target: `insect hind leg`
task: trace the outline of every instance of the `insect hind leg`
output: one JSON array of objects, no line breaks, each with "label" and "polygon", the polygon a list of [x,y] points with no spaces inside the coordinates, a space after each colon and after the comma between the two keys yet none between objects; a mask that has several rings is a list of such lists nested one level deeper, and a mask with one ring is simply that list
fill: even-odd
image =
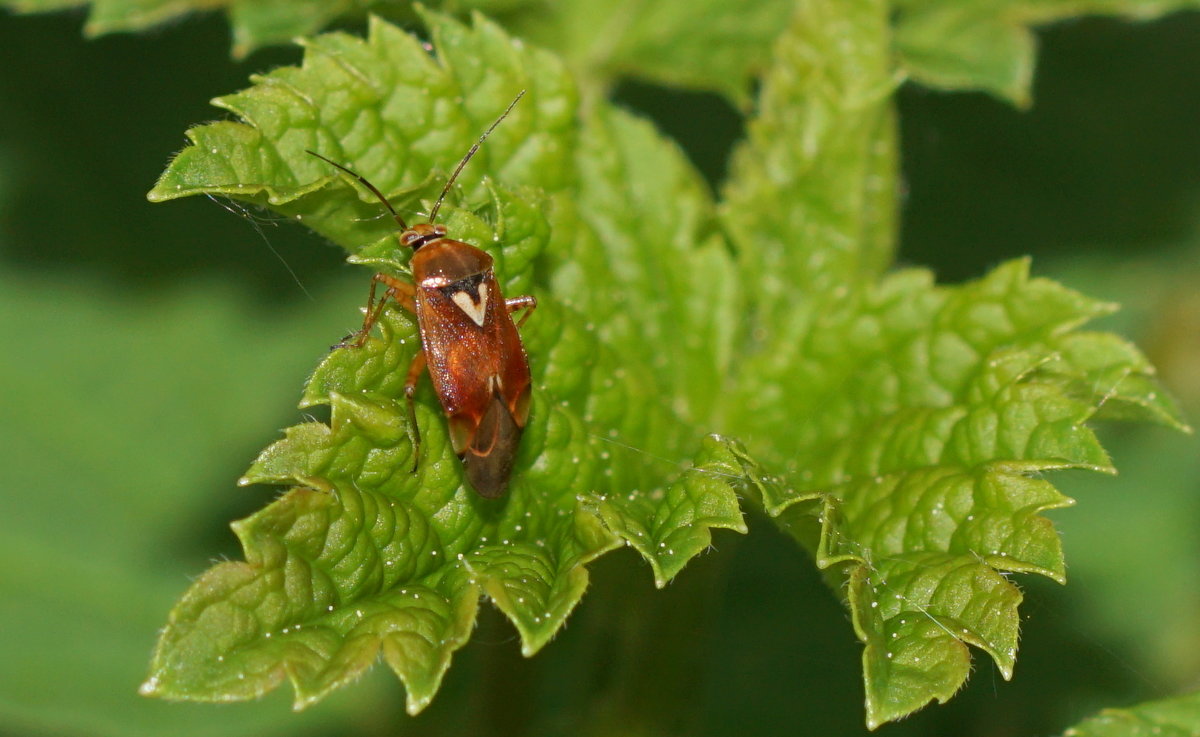
[{"label": "insect hind leg", "polygon": [[427,368],[427,361],[423,349],[415,354],[408,368],[404,389],[406,399],[408,419],[408,433],[413,449],[413,473],[417,472],[420,455],[420,434],[415,411],[415,399],[416,385],[422,373]]}]

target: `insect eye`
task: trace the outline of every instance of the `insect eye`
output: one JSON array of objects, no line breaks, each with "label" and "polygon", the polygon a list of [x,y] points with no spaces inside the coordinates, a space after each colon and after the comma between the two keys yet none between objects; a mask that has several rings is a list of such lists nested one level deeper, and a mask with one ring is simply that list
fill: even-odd
[{"label": "insect eye", "polygon": [[434,228],[434,232],[439,236],[443,236],[447,234],[447,230],[446,226],[441,224],[437,224]]},{"label": "insect eye", "polygon": [[409,231],[402,234],[400,238],[401,245],[409,246],[418,238],[417,234],[411,231]]}]

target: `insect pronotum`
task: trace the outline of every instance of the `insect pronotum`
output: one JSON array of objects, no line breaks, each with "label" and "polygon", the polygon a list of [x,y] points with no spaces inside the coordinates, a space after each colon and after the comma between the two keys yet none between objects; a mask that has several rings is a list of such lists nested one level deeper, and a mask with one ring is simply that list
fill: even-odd
[{"label": "insect pronotum", "polygon": [[[489,135],[524,95],[523,90],[472,146],[454,170],[430,212],[428,222],[407,225],[380,190],[356,172],[313,151],[307,152],[352,176],[382,202],[400,227],[399,244],[411,248],[412,283],[381,272],[373,276],[362,328],[342,342],[342,346],[361,347],[390,299],[417,316],[422,347],[409,365],[405,387],[415,472],[420,445],[413,400],[417,381],[426,367],[446,417],[452,446],[463,462],[468,482],[484,498],[499,498],[506,490],[519,440],[529,415],[531,374],[518,330],[536,306],[536,298],[527,295],[505,300],[494,273],[492,257],[477,247],[447,237],[446,226],[434,223],[438,212],[453,183]],[[377,284],[387,287],[383,297],[376,300]],[[515,324],[510,314],[523,309],[524,313]]]}]

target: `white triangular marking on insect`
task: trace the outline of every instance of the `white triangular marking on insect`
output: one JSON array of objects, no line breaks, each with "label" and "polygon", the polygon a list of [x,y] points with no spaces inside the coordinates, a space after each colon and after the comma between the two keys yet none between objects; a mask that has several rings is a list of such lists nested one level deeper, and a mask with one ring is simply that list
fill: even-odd
[{"label": "white triangular marking on insect", "polygon": [[478,326],[482,327],[485,319],[488,300],[488,288],[486,283],[479,283],[478,292],[479,297],[477,302],[464,290],[456,291],[451,298],[457,306],[475,322]]}]

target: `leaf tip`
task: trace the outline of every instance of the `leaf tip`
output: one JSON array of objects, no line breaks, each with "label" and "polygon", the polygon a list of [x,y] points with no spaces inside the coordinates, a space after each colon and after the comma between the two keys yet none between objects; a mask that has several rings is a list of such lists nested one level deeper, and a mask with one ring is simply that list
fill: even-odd
[{"label": "leaf tip", "polygon": [[156,697],[160,695],[159,687],[160,683],[159,679],[157,675],[152,675],[138,686],[138,695],[145,697]]},{"label": "leaf tip", "polygon": [[119,25],[104,22],[93,19],[89,19],[84,25],[82,31],[84,37],[89,40],[93,40],[114,31],[120,30]]},{"label": "leaf tip", "polygon": [[237,62],[242,62],[255,50],[255,46],[251,42],[244,40],[236,40],[232,43],[230,54],[233,60]]},{"label": "leaf tip", "polygon": [[173,199],[182,195],[164,186],[161,180],[158,184],[146,194],[146,199],[152,203],[159,203]]},{"label": "leaf tip", "polygon": [[[166,170],[146,196],[151,203],[158,203],[195,195],[207,191],[202,187],[198,187],[189,182],[185,182],[183,178],[175,168],[174,163]],[[186,155],[190,149],[185,149],[176,160]]]},{"label": "leaf tip", "polygon": [[654,578],[655,588],[662,591],[671,582],[672,578],[664,575],[656,568],[654,572]]},{"label": "leaf tip", "polygon": [[1002,92],[1001,97],[1008,100],[1016,109],[1022,112],[1027,112],[1032,108],[1033,102],[1033,97],[1029,86],[1030,82],[1023,82],[1014,88]]},{"label": "leaf tip", "polygon": [[320,690],[311,692],[296,688],[294,697],[291,708],[293,712],[298,713],[303,711],[321,701],[328,693]]},{"label": "leaf tip", "polygon": [[432,695],[428,695],[419,697],[413,697],[410,695],[406,700],[405,710],[408,715],[413,717],[417,716],[428,706],[432,699]]}]

